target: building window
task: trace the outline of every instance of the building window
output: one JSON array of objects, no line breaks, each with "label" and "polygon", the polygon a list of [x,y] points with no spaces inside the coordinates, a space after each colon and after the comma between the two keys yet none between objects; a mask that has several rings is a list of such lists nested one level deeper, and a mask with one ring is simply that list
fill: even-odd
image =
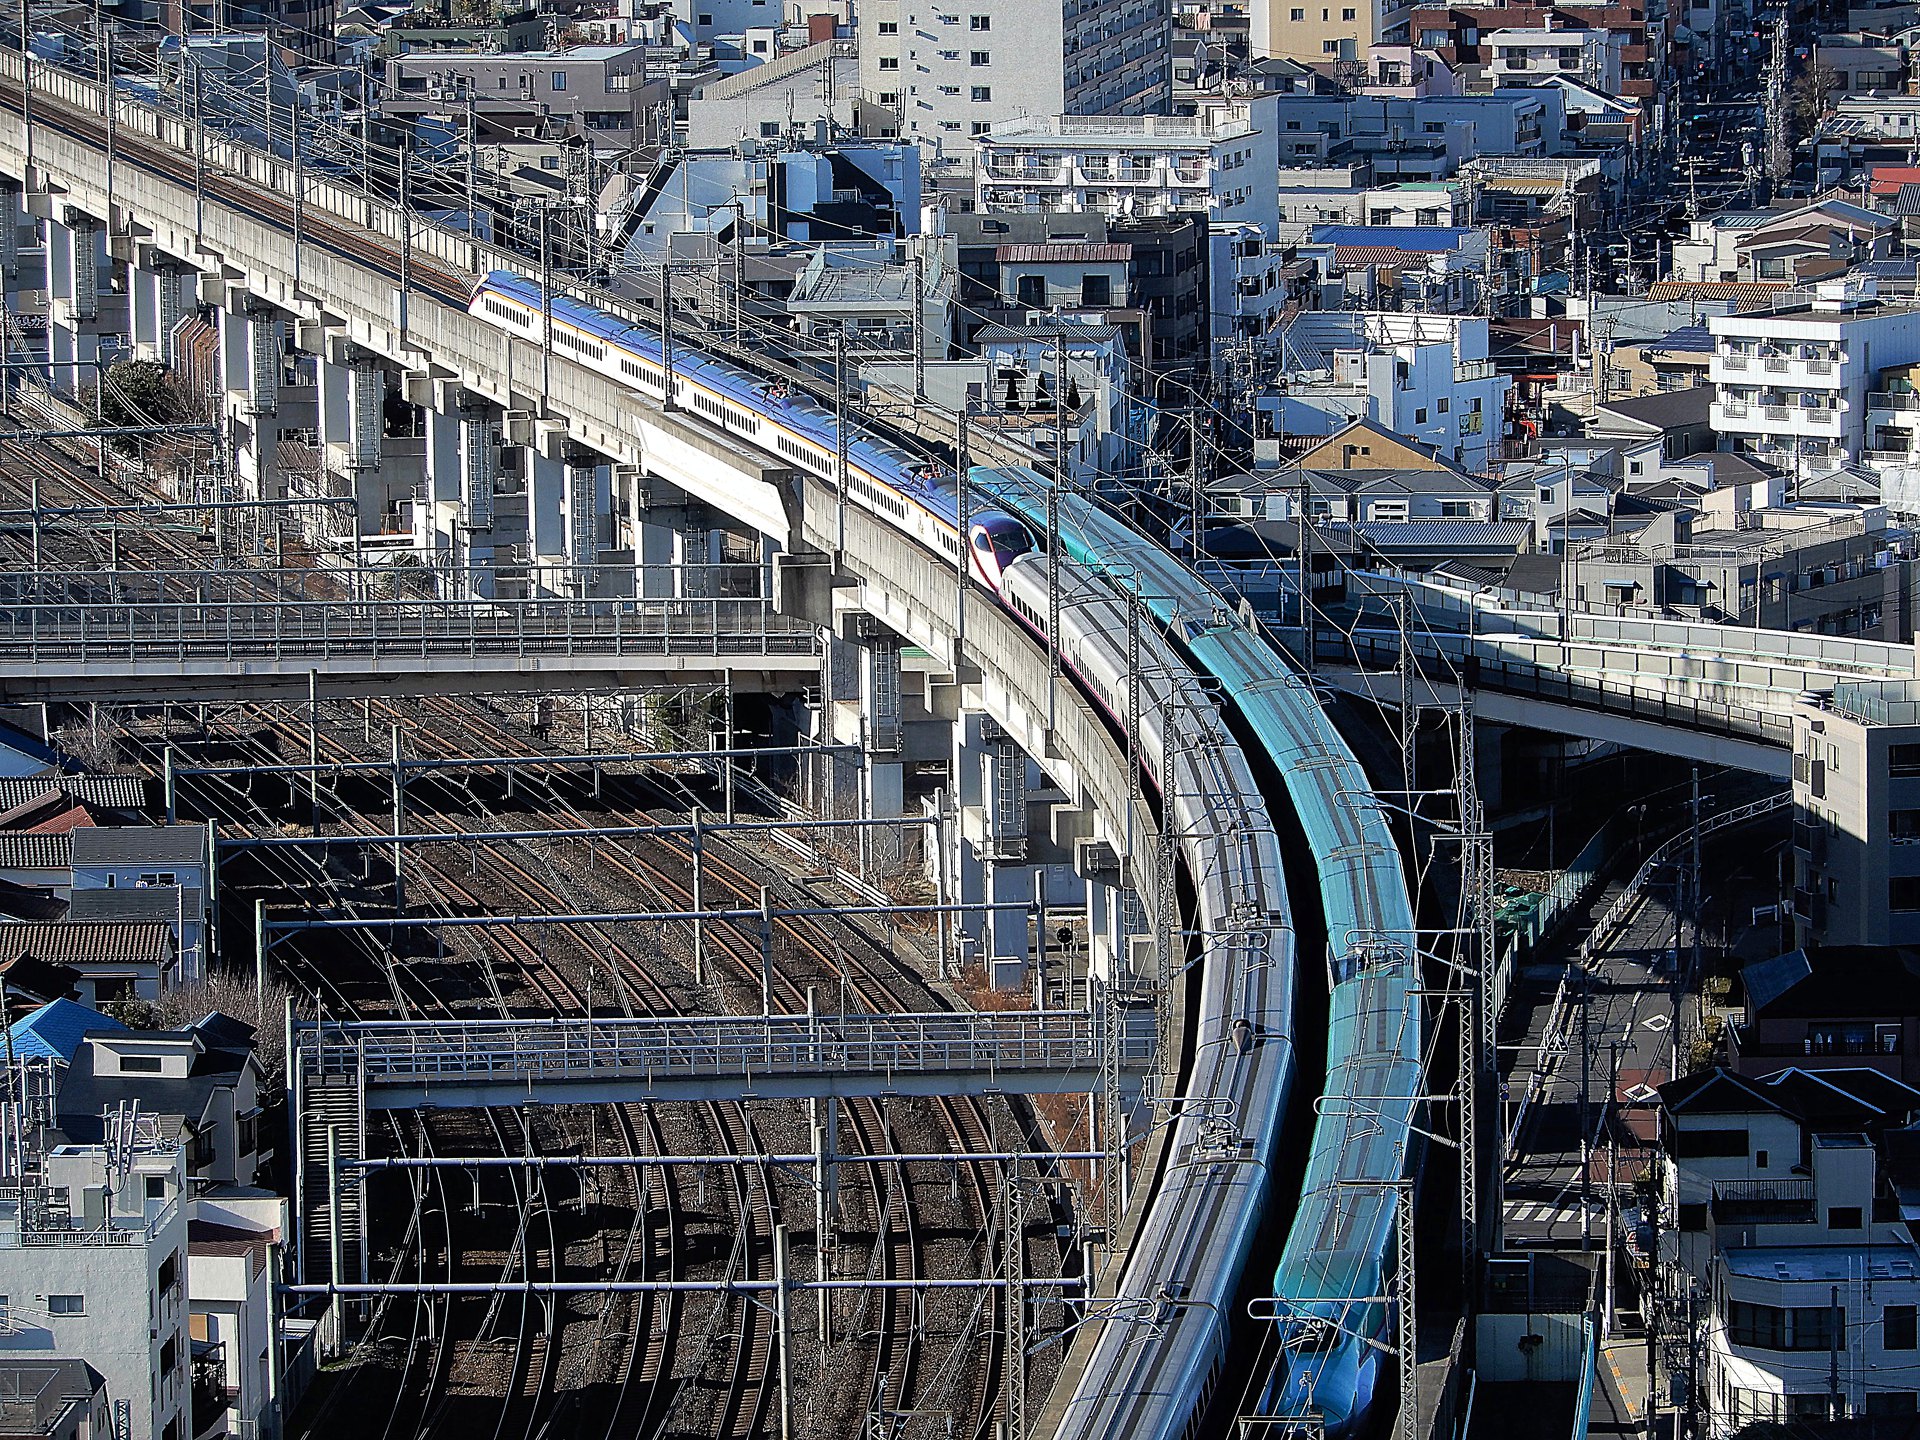
[{"label": "building window", "polygon": [[1089,307],[1104,307],[1111,304],[1111,278],[1105,275],[1090,274],[1082,276],[1081,291],[1081,305]]},{"label": "building window", "polygon": [[1681,1203],[1677,1208],[1677,1229],[1684,1233],[1703,1233],[1707,1227],[1707,1205],[1703,1202],[1696,1203]]},{"label": "building window", "polygon": [[988,134],[991,128],[991,122],[981,121],[972,121],[970,125],[970,135],[977,136]]},{"label": "building window", "polygon": [[1417,407],[1414,414],[1414,420],[1416,424],[1425,424],[1428,420],[1428,411],[1426,407]]},{"label": "building window", "polygon": [[990,64],[990,52],[976,50],[970,53],[970,65],[976,67],[983,67]]},{"label": "building window", "polygon": [[1828,1207],[1827,1214],[1827,1229],[1832,1230],[1857,1230],[1862,1228],[1862,1207],[1844,1206]]},{"label": "building window", "polygon": [[79,1294],[50,1294],[47,1298],[48,1314],[55,1316],[69,1316],[85,1314],[84,1296]]},{"label": "building window", "polygon": [[136,1055],[122,1055],[119,1062],[119,1071],[123,1074],[141,1073],[146,1074],[159,1074],[162,1069],[162,1059],[158,1056]]},{"label": "building window", "polygon": [[1920,910],[1920,877],[1893,877],[1888,881],[1889,907],[1891,911],[1912,913]]},{"label": "building window", "polygon": [[566,72],[554,71],[551,78],[552,90],[557,93],[566,91]]},{"label": "building window", "polygon": [[1883,1325],[1882,1348],[1888,1351],[1912,1351],[1920,1347],[1920,1328],[1917,1322],[1918,1312],[1914,1304],[1884,1306],[1882,1318]]},{"label": "building window", "polygon": [[1323,41],[1323,53],[1337,55],[1339,51],[1339,42],[1336,38]]},{"label": "building window", "polygon": [[760,137],[765,138],[777,138],[780,133],[780,123],[776,121],[761,121],[759,127]]},{"label": "building window", "polygon": [[1769,1168],[1770,1162],[1770,1152],[1765,1149],[1757,1149],[1754,1156],[1754,1168],[1763,1170]]},{"label": "building window", "polygon": [[166,1177],[155,1175],[144,1176],[145,1198],[149,1200],[164,1200],[166,1195]]},{"label": "building window", "polygon": [[1895,777],[1913,777],[1920,776],[1920,743],[1893,744],[1888,749],[1889,773]]},{"label": "building window", "polygon": [[992,16],[983,14],[976,14],[969,17],[969,30],[977,33],[990,31],[992,27]]},{"label": "building window", "polygon": [[1888,812],[1889,830],[1890,838],[1896,842],[1909,843],[1920,841],[1920,810],[1892,810]]},{"label": "building window", "polygon": [[879,57],[878,68],[882,71],[897,71],[900,63],[898,57]]},{"label": "building window", "polygon": [[1354,22],[1357,18],[1357,10],[1353,8],[1343,8],[1342,15],[1343,22]]},{"label": "building window", "polygon": [[971,99],[975,102],[990,102],[992,98],[992,91],[990,86],[971,86]]},{"label": "building window", "polygon": [[1019,304],[1026,307],[1035,308],[1045,307],[1046,302],[1044,277],[1028,275],[1018,277],[1016,297]]},{"label": "building window", "polygon": [[883,36],[897,35],[899,28],[897,22],[889,21],[880,21],[878,25],[878,33]]}]

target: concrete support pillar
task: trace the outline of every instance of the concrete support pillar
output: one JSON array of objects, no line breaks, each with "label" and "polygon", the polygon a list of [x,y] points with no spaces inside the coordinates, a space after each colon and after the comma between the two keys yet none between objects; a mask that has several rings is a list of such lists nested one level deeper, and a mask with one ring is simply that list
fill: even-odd
[{"label": "concrete support pillar", "polygon": [[50,380],[55,389],[74,395],[95,381],[99,347],[95,325],[99,317],[103,233],[94,218],[67,206],[48,222],[49,357],[52,362]]},{"label": "concrete support pillar", "polygon": [[0,278],[10,287],[19,278],[20,264],[20,228],[23,220],[22,199],[22,187],[9,179],[0,179]]},{"label": "concrete support pillar", "polygon": [[609,471],[599,463],[599,456],[583,447],[568,446],[565,453],[562,485],[568,562],[573,568],[574,593],[585,595],[593,593],[603,531],[602,516],[607,512]]},{"label": "concrete support pillar", "polygon": [[459,414],[431,406],[426,413],[425,479],[419,502],[413,507],[411,521],[413,548],[433,564],[435,558],[453,549],[453,522],[463,498],[463,478],[461,468],[462,431]]},{"label": "concrete support pillar", "polygon": [[567,483],[564,465],[561,460],[531,448],[527,453],[531,464],[528,493],[528,536],[530,553],[537,557],[557,558],[566,554],[567,537],[566,516]]},{"label": "concrete support pillar", "polygon": [[[861,816],[870,820],[902,816],[905,803],[905,773],[902,758],[903,724],[901,682],[901,638],[885,626],[864,617],[859,623],[858,710],[862,731]],[[869,875],[896,868],[905,856],[902,835],[898,830],[877,828],[863,833],[862,857]]]},{"label": "concrete support pillar", "polygon": [[[221,308],[217,313],[218,352],[221,383],[228,411],[235,463],[235,478],[243,495],[256,498],[278,498],[283,488],[275,465],[281,426],[276,417],[283,364],[283,316],[270,305],[249,297],[236,307]],[[145,286],[135,283],[136,319],[139,311],[138,295]],[[158,320],[158,306],[154,307],[154,321]]]},{"label": "concrete support pillar", "polygon": [[58,218],[48,221],[50,259],[49,268],[49,299],[64,303],[65,319],[81,325],[96,320],[99,313],[103,236],[101,227],[93,217],[67,206]]},{"label": "concrete support pillar", "polygon": [[1506,727],[1477,722],[1474,726],[1474,777],[1480,800],[1485,808],[1491,811],[1503,805],[1504,751],[1508,731]]},{"label": "concrete support pillar", "polygon": [[175,362],[173,333],[182,313],[181,293],[184,267],[177,262],[148,251],[133,269],[130,288],[131,319],[130,338],[139,356],[171,367]]},{"label": "concrete support pillar", "polygon": [[377,470],[380,465],[380,454],[384,423],[385,378],[378,361],[372,356],[355,356],[348,364],[348,465],[355,471]]},{"label": "concrete support pillar", "polygon": [[1075,870],[1084,881],[1089,972],[1111,985],[1126,975],[1126,946],[1121,932],[1122,908],[1120,901],[1121,867],[1118,853],[1105,841],[1081,841],[1075,848]]},{"label": "concrete support pillar", "polygon": [[[1027,802],[1028,758],[1015,741],[996,731],[989,736],[981,755],[982,777],[983,852],[990,863],[987,881],[988,902],[995,905],[1023,902],[1032,896],[1031,872],[1028,863]],[[986,923],[988,976],[995,988],[1011,988],[1024,983],[1029,955],[1028,917],[1023,910],[990,909]]]}]

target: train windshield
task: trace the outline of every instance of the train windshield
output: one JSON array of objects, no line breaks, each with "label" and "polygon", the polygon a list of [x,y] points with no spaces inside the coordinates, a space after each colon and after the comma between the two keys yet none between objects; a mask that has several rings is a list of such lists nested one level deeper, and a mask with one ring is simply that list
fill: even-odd
[{"label": "train windshield", "polygon": [[979,520],[975,533],[976,548],[990,549],[1004,562],[1036,549],[1033,538],[1022,524],[1010,517],[1001,516]]}]

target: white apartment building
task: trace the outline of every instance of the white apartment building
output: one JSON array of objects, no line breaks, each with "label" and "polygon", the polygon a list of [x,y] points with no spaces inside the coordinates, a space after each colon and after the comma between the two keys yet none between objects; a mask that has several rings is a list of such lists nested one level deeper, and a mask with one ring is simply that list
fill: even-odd
[{"label": "white apartment building", "polygon": [[1869,397],[1877,392],[1882,369],[1920,362],[1920,306],[1879,301],[1872,280],[1824,281],[1807,301],[1771,311],[1709,318],[1708,326],[1715,343],[1708,376],[1716,391],[1710,415],[1721,448],[1766,460],[1799,477],[1826,472],[1843,463],[1869,462]]},{"label": "white apartment building", "polygon": [[1193,117],[1052,115],[1000,122],[978,140],[980,163],[976,177],[976,204],[981,211],[1068,211],[1140,218],[1190,211],[1206,214],[1214,225],[1254,225],[1271,238],[1279,226],[1275,178],[1279,162],[1271,96],[1207,104]]},{"label": "white apartment building", "polygon": [[1284,284],[1285,250],[1254,225],[1214,225],[1209,230],[1210,354],[1217,374],[1241,360],[1269,354],[1278,346],[1278,328],[1285,310],[1286,292]]},{"label": "white apartment building", "polygon": [[1287,327],[1285,344],[1304,364],[1289,373],[1284,392],[1255,398],[1255,463],[1278,463],[1281,436],[1331,436],[1356,420],[1366,420],[1405,438],[1432,446],[1445,458],[1471,471],[1484,471],[1503,455],[1506,399],[1513,382],[1488,359],[1488,322],[1485,318],[1389,312],[1317,312],[1299,313]]},{"label": "white apartment building", "polygon": [[856,22],[861,88],[866,98],[901,113],[900,135],[940,155],[968,156],[971,139],[1005,120],[1022,115],[1144,115],[1167,109],[1172,95],[1172,36],[1170,0],[931,0],[872,0],[857,7]]},{"label": "white apartment building", "polygon": [[1505,29],[1488,33],[1483,40],[1491,55],[1489,70],[1497,86],[1520,86],[1537,84],[1563,76],[1613,96],[1621,93],[1624,35],[1619,31],[1536,28]]},{"label": "white apartment building", "polygon": [[192,1440],[187,1244],[184,1152],[128,1119],[118,1121],[123,1145],[58,1146],[46,1154],[43,1184],[9,1192],[0,1202],[0,1289],[7,1323],[0,1327],[0,1356],[70,1356],[83,1359],[104,1377],[116,1433],[130,1440]]},{"label": "white apartment building", "polygon": [[1920,943],[1920,684],[1910,681],[1843,683],[1825,705],[1795,707],[1793,764],[1795,897],[1793,917],[1796,943],[1842,946],[1888,946]]}]

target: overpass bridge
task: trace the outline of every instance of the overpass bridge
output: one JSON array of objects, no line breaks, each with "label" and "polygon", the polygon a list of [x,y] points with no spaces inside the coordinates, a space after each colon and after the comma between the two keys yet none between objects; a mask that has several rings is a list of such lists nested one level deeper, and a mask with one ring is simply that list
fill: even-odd
[{"label": "overpass bridge", "polygon": [[[1413,672],[1406,681],[1418,704],[1457,705],[1463,689],[1474,692],[1476,712],[1486,720],[1573,735],[1786,778],[1790,770],[1795,708],[1847,684],[1915,679],[1914,646],[1788,631],[1734,628],[1702,622],[1651,620],[1503,607],[1469,588],[1417,577],[1364,573],[1350,585],[1366,614],[1404,598],[1412,615],[1404,637]],[[1342,691],[1397,705],[1401,698],[1402,629],[1363,622],[1339,637],[1322,636],[1323,678]]]},{"label": "overpass bridge", "polygon": [[566,1018],[552,1020],[301,1022],[294,1032],[299,1084],[308,1088],[347,1085],[367,1109],[466,1108],[542,1102],[563,1104],[923,1095],[1085,1093],[1100,1087],[1105,1066],[1137,1073],[1154,1059],[1150,1019],[1145,1033],[1124,1027],[1125,1011],[1021,1011]]},{"label": "overpass bridge", "polygon": [[760,600],[702,599],[585,601],[544,597],[519,600],[454,599],[366,600],[281,599],[29,601],[0,605],[0,700],[144,702],[525,689],[636,688],[646,684],[728,682],[737,690],[799,688],[818,676],[821,644],[817,626],[779,613]]}]

